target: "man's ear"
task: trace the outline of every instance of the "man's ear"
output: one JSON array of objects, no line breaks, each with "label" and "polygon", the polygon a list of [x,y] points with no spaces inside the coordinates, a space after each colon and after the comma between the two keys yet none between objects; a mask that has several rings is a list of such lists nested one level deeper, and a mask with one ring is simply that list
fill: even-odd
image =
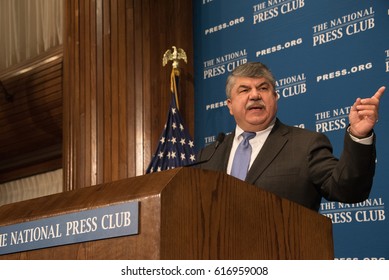
[{"label": "man's ear", "polygon": [[277,102],[280,98],[280,96],[278,92],[279,91],[274,90],[274,94],[276,98]]},{"label": "man's ear", "polygon": [[233,115],[232,108],[232,103],[231,105],[232,102],[230,98],[228,98],[227,101],[227,107],[228,105],[230,115]]}]

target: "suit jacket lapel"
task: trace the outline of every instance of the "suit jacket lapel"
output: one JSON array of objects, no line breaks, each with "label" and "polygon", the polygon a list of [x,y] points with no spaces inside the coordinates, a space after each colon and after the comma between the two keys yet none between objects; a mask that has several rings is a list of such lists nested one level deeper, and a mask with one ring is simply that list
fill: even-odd
[{"label": "suit jacket lapel", "polygon": [[277,119],[276,123],[268,137],[265,142],[257,157],[253,163],[247,175],[246,180],[248,183],[254,184],[257,179],[269,165],[277,156],[277,155],[288,141],[288,137],[287,136],[288,132],[288,128],[284,125]]}]

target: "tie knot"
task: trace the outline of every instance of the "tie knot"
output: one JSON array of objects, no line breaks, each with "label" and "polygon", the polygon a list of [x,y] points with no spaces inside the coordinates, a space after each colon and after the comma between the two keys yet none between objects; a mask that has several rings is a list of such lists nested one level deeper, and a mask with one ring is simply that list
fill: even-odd
[{"label": "tie knot", "polygon": [[256,133],[254,132],[246,132],[246,131],[242,133],[243,139],[244,141],[248,141],[253,138],[255,137]]}]

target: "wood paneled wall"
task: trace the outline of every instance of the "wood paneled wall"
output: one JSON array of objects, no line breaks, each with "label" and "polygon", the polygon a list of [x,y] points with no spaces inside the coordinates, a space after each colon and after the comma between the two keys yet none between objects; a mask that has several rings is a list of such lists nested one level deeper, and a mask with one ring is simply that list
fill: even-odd
[{"label": "wood paneled wall", "polygon": [[62,46],[52,49],[41,55],[0,72],[0,80],[3,86],[0,96],[0,183],[9,181],[60,168],[62,167]]},{"label": "wood paneled wall", "polygon": [[188,56],[188,64],[182,64],[181,90],[179,98],[183,116],[193,136],[193,74],[192,1],[170,0],[70,0],[65,2],[64,78],[63,122],[64,130],[64,175],[65,189],[69,190],[144,174],[152,155],[156,147],[165,122],[170,99],[170,76],[171,66],[162,67],[162,57],[165,51],[174,45],[183,48]]}]

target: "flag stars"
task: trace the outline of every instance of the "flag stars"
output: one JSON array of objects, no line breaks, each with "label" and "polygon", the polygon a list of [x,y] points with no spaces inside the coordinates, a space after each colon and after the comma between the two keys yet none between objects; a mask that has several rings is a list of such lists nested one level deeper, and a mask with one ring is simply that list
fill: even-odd
[{"label": "flag stars", "polygon": [[154,155],[147,172],[158,172],[175,168],[179,166],[183,166],[196,161],[195,153],[193,150],[194,146],[194,142],[188,134],[182,121],[179,110],[174,104],[173,99],[169,110],[168,119],[164,125],[164,129],[159,140],[158,150]]},{"label": "flag stars", "polygon": [[177,140],[176,137],[172,137],[169,141],[174,145],[176,142],[177,144]]}]

